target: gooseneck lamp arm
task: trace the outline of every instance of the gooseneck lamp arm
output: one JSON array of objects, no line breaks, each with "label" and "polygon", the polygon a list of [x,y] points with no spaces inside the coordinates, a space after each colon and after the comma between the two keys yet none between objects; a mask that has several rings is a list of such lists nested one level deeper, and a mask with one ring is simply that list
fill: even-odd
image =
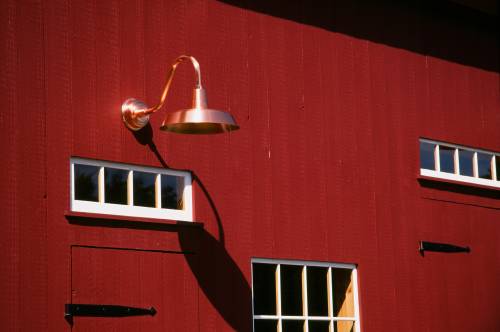
[{"label": "gooseneck lamp arm", "polygon": [[197,76],[197,82],[196,89],[202,89],[201,82],[201,76],[200,67],[198,62],[195,58],[191,56],[181,55],[175,60],[171,67],[169,71],[164,89],[159,102],[156,106],[149,108],[144,111],[144,115],[148,115],[153,113],[160,109],[164,104],[169,90],[176,70],[177,66],[181,63],[186,60],[190,60],[193,66]]},{"label": "gooseneck lamp arm", "polygon": [[167,114],[166,118],[161,127],[162,130],[170,131],[179,133],[196,134],[209,134],[226,132],[239,129],[233,117],[228,113],[207,108],[206,94],[201,84],[201,73],[198,61],[193,56],[181,55],[173,63],[167,75],[167,79],[159,102],[155,107],[148,107],[141,101],[131,98],[126,100],[122,105],[122,118],[126,126],[130,129],[136,131],[144,127],[149,122],[149,116],[163,107],[167,96],[176,70],[178,65],[186,60],[190,60],[196,73],[197,81],[193,96],[193,104],[191,108]]}]

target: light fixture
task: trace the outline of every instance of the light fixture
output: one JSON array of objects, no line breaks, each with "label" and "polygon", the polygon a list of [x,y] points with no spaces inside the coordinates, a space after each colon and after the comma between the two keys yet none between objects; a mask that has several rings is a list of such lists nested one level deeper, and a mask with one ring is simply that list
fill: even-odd
[{"label": "light fixture", "polygon": [[176,69],[179,64],[186,60],[190,60],[197,74],[197,84],[193,92],[192,107],[167,114],[160,128],[162,130],[178,133],[191,134],[211,134],[227,132],[239,129],[233,117],[228,113],[207,108],[207,100],[205,91],[202,87],[201,82],[201,76],[199,64],[195,58],[191,56],[182,55],[175,60],[167,76],[167,80],[159,102],[155,107],[149,107],[143,102],[133,98],[127,99],[122,105],[122,117],[125,124],[129,129],[136,131],[141,129],[148,123],[150,115],[160,109],[164,104]]}]

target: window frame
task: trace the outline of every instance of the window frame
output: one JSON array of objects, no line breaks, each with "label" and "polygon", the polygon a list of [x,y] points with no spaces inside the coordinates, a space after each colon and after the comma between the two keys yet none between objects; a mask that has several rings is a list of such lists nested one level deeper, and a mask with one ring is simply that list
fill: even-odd
[{"label": "window frame", "polygon": [[[299,320],[304,321],[304,332],[309,332],[309,321],[329,321],[329,332],[334,332],[333,322],[338,321],[354,321],[354,332],[361,332],[361,323],[359,317],[359,301],[358,284],[357,265],[346,263],[336,263],[312,261],[279,259],[253,258],[251,260],[252,306],[252,331],[255,331],[255,320],[276,320],[278,323],[277,331],[282,331],[282,320]],[[253,267],[254,263],[276,265],[275,283],[276,285],[276,315],[256,315],[254,312],[254,283],[253,285],[254,276]],[[281,265],[293,265],[303,267],[302,274],[302,292],[303,312],[302,316],[290,315],[281,315]],[[328,268],[327,274],[328,278],[327,295],[329,310],[328,316],[312,316],[308,315],[307,266],[312,267],[321,267]],[[332,281],[331,277],[332,269],[347,269],[351,271],[352,288],[353,294],[354,316],[350,317],[344,317],[334,316],[333,309],[333,304]]]},{"label": "window frame", "polygon": [[[500,174],[497,174],[496,169],[496,162],[497,158],[500,158],[500,153],[448,143],[423,138],[419,138],[419,152],[420,154],[420,144],[423,143],[434,144],[434,170],[420,168],[420,175],[423,176],[460,182],[462,183],[469,184],[500,188]],[[440,146],[442,146],[454,149],[454,173],[450,173],[441,171],[440,158]],[[473,153],[472,164],[473,176],[461,175],[460,172],[460,165],[459,150],[465,150]],[[491,155],[490,164],[491,179],[479,178],[478,152],[479,153]],[[419,162],[421,162],[422,156],[419,154]]]},{"label": "window frame", "polygon": [[[91,213],[144,218],[164,219],[193,222],[193,217],[192,176],[190,171],[183,171],[153,167],[105,161],[75,157],[70,157],[70,211],[75,212]],[[98,202],[81,200],[75,199],[74,164],[94,166],[99,167],[98,176]],[[104,168],[109,168],[120,169],[128,171],[127,188],[127,193],[128,197],[126,205],[104,202],[105,183],[104,176]],[[134,200],[133,179],[133,171],[152,173],[156,175],[155,186],[155,201],[158,202],[155,207],[146,207],[133,205]],[[157,205],[161,205],[161,175],[166,175],[177,176],[183,178],[184,189],[182,197],[183,203],[183,210],[162,208]]]}]

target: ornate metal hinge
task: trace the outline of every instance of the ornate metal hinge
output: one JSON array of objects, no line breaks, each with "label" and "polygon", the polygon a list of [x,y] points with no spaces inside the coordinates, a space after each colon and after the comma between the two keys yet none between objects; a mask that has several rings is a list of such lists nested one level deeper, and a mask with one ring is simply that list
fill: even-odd
[{"label": "ornate metal hinge", "polygon": [[424,241],[420,241],[419,251],[423,254],[425,250],[426,251],[441,252],[449,253],[470,252],[470,248],[468,247],[463,247],[450,244],[440,243],[430,242]]},{"label": "ornate metal hinge", "polygon": [[153,316],[157,313],[154,307],[148,308],[139,308],[126,306],[116,305],[87,304],[65,304],[65,316],[67,319],[76,316],[106,317],[118,317],[135,316],[148,315]]}]

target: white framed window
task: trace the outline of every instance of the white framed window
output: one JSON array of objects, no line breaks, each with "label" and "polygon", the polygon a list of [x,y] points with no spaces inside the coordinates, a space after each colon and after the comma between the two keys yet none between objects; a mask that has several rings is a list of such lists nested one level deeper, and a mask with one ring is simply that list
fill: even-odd
[{"label": "white framed window", "polygon": [[420,139],[420,175],[468,183],[500,188],[500,153],[453,144],[435,141],[427,139]]},{"label": "white framed window", "polygon": [[357,278],[357,270],[354,264],[329,263],[319,262],[288,260],[252,259],[252,280],[253,332],[296,332],[360,332]]},{"label": "white framed window", "polygon": [[137,217],[178,220],[183,221],[193,221],[192,186],[191,172],[118,163],[73,157],[70,161],[70,211]]}]

